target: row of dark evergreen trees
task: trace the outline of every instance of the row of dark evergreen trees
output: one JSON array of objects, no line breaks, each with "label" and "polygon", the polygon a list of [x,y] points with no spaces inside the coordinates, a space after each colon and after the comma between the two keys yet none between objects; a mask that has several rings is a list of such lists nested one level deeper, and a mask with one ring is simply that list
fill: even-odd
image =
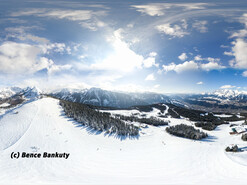
[{"label": "row of dark evergreen trees", "polygon": [[90,108],[90,106],[84,104],[66,101],[64,100],[60,100],[59,103],[63,108],[66,115],[71,118],[75,119],[75,120],[83,125],[88,126],[93,129],[101,131],[106,131],[106,133],[115,133],[119,135],[130,136],[135,136],[139,134],[139,127],[135,126],[132,124],[128,124],[121,120],[116,118],[111,117],[110,113],[108,113],[100,112],[94,109]]},{"label": "row of dark evergreen trees", "polygon": [[115,117],[116,118],[127,121],[136,122],[144,123],[149,125],[158,126],[163,126],[168,125],[168,121],[165,121],[152,116],[149,118],[139,118],[135,116],[126,116],[118,114],[116,114]]},{"label": "row of dark evergreen trees", "polygon": [[166,128],[166,131],[171,134],[176,136],[183,137],[191,139],[198,140],[205,138],[208,136],[207,133],[201,132],[200,130],[196,129],[192,126],[187,125],[183,124],[178,125],[172,126]]}]

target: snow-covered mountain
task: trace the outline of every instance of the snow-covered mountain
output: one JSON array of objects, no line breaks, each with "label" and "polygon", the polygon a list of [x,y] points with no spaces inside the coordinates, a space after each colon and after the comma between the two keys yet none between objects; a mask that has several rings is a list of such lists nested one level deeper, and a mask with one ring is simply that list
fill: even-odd
[{"label": "snow-covered mountain", "polygon": [[205,93],[206,96],[212,97],[216,97],[221,99],[236,100],[247,100],[247,93],[246,91],[242,91],[227,89],[219,89],[221,90],[217,90],[211,93]]},{"label": "snow-covered mountain", "polygon": [[18,96],[21,96],[28,99],[37,98],[42,94],[42,91],[38,88],[34,86],[29,87],[29,86],[25,88],[15,87],[8,87],[0,89],[0,100],[2,100]]},{"label": "snow-covered mountain", "polygon": [[15,87],[13,88],[5,88],[4,90],[0,91],[1,96],[2,94],[2,99],[0,99],[0,108],[9,109],[7,108],[15,107],[18,105],[23,103],[23,102],[36,100],[40,98],[42,94],[42,91],[36,87],[27,87],[22,89],[22,88]]},{"label": "snow-covered mountain", "polygon": [[41,96],[42,92],[40,89],[34,86],[30,87],[27,87],[23,89],[18,93],[16,95],[20,96],[24,96],[26,99],[30,99],[39,98]]},{"label": "snow-covered mountain", "polygon": [[22,89],[18,87],[8,87],[0,89],[0,100],[3,99],[9,98],[10,97],[21,91]]},{"label": "snow-covered mountain", "polygon": [[246,91],[242,91],[227,89],[221,89],[213,92],[198,94],[191,94],[175,95],[169,96],[175,101],[177,101],[184,105],[188,106],[191,108],[198,109],[202,109],[210,111],[223,111],[231,109],[233,111],[243,110],[247,110],[247,93]]},{"label": "snow-covered mountain", "polygon": [[51,95],[65,100],[82,103],[94,105],[98,106],[102,106],[124,108],[129,107],[135,105],[142,105],[167,102],[169,101],[169,97],[161,94],[151,93],[125,93],[115,92],[99,89],[101,88],[92,88],[88,89],[82,89],[84,90],[76,89],[63,89],[59,91],[51,93]]}]

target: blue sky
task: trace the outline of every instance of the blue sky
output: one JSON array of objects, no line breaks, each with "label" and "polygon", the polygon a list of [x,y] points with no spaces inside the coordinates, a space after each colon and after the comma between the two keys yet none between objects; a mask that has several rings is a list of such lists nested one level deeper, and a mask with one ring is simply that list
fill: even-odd
[{"label": "blue sky", "polygon": [[1,0],[0,6],[0,87],[9,86],[20,86],[35,85],[43,89],[53,89],[65,87],[80,88],[98,87],[109,90],[126,91],[150,91],[166,93],[193,93],[211,91],[218,89],[233,89],[246,90],[247,82],[247,2],[243,1],[147,1],[116,1],[111,0],[103,1],[78,1],[14,0]]}]

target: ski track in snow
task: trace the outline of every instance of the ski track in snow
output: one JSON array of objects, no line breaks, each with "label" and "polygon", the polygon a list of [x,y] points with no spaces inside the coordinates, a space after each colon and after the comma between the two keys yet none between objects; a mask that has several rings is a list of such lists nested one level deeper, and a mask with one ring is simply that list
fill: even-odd
[{"label": "ski track in snow", "polygon": [[[9,113],[3,116],[0,120],[0,184],[21,184],[32,183],[71,184],[75,183],[86,184],[199,184],[244,184],[247,180],[246,172],[247,168],[247,151],[239,153],[225,153],[224,149],[230,144],[238,144],[243,147],[246,145],[238,136],[229,135],[229,125],[221,125],[214,131],[208,132],[210,137],[201,141],[196,141],[172,136],[165,132],[165,127],[155,127],[151,126],[141,131],[145,133],[138,138],[126,139],[121,140],[112,136],[104,135],[104,133],[93,133],[83,126],[64,116],[62,110],[58,104],[58,100],[50,98],[44,98],[39,100],[28,103],[17,109],[18,114]],[[35,152],[42,153],[45,152],[53,152],[70,153],[69,159],[47,159],[43,158],[37,159],[10,159],[11,152]],[[173,125],[182,123],[191,124],[188,120],[182,119],[166,118],[171,121],[170,125]]]}]

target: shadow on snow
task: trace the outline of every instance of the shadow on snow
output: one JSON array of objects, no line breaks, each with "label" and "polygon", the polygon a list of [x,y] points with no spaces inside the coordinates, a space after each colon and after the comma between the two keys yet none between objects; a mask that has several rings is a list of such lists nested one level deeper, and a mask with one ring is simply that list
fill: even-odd
[{"label": "shadow on snow", "polygon": [[75,127],[86,130],[88,134],[93,135],[98,135],[103,134],[105,138],[106,137],[111,137],[121,140],[121,141],[124,140],[128,139],[133,140],[139,139],[139,134],[135,136],[124,135],[120,135],[115,133],[108,133],[105,131],[103,131],[97,130],[89,126],[83,125],[83,124],[76,121],[72,118],[67,117],[64,112],[65,111],[61,110],[61,114],[60,115],[69,121],[72,122],[73,125],[75,125]]}]

